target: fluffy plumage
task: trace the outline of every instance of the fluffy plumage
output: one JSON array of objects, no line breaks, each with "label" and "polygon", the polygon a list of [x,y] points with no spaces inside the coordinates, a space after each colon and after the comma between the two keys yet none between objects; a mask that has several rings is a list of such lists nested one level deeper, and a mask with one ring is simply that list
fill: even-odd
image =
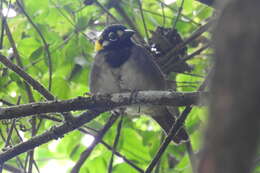
[{"label": "fluffy plumage", "polygon": [[[129,30],[125,27],[121,25],[111,25],[103,31],[98,42],[103,48],[97,52],[90,76],[90,89],[93,94],[98,93],[114,93],[130,91],[151,90],[167,90],[167,85],[163,75],[156,63],[154,63],[148,52],[144,48],[137,45],[130,39],[133,34],[133,31]],[[176,112],[170,112],[171,108],[164,106],[131,106],[126,109],[127,114],[134,115],[142,113],[149,115],[156,121],[157,121],[167,133],[175,121]],[[181,140],[185,140],[189,139],[184,129],[181,129],[178,135],[173,140],[178,144]]]}]

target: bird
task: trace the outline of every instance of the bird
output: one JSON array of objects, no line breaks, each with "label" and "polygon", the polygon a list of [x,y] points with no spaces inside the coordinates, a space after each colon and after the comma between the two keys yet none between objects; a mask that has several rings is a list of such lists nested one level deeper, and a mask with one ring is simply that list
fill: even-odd
[{"label": "bird", "polygon": [[[100,94],[128,92],[152,90],[167,90],[167,83],[165,78],[158,65],[153,60],[148,51],[143,47],[134,42],[132,38],[135,32],[136,31],[131,30],[120,24],[113,24],[106,27],[101,33],[98,39],[95,43],[95,48],[96,54],[91,68],[89,80],[90,94]],[[142,114],[148,115],[157,122],[166,133],[167,134],[175,122],[176,120],[177,113],[171,110],[172,107],[166,106],[131,106],[125,109],[125,112],[128,116]],[[181,128],[172,140],[177,144],[179,144],[189,139],[188,135],[184,128]]]}]

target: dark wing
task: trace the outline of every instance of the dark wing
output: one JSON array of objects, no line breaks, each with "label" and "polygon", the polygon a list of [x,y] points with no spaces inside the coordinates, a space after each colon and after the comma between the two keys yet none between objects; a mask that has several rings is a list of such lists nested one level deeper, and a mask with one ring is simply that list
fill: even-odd
[{"label": "dark wing", "polygon": [[166,82],[164,76],[159,67],[153,60],[153,59],[149,53],[146,49],[140,46],[136,45],[134,45],[132,51],[132,55],[131,55],[135,60],[137,62],[136,65],[140,67],[137,68],[140,69],[143,74],[146,74],[146,81],[149,82],[149,81],[155,85],[157,86],[155,87],[163,91],[166,87]]},{"label": "dark wing", "polygon": [[[152,117],[164,130],[167,134],[174,124],[176,120],[176,119],[169,111],[166,107],[162,107],[157,109],[154,111],[155,116],[152,116]],[[184,128],[181,128],[178,133],[173,139],[174,142],[178,144],[185,141],[189,140],[188,134],[187,133]]]},{"label": "dark wing", "polygon": [[[168,89],[166,85],[166,81],[163,74],[160,69],[158,65],[156,64],[147,50],[137,45],[133,48],[134,55],[132,55],[136,60],[138,63],[140,69],[142,69],[143,73],[146,74],[146,80],[149,81],[153,81],[153,85],[156,85],[156,88],[158,88],[162,90]],[[168,133],[171,127],[174,125],[176,117],[178,114],[178,112],[170,112],[168,108],[166,107],[162,106],[164,107],[151,107],[152,111],[152,118],[163,128],[166,133]],[[188,136],[184,128],[181,128],[177,135],[172,140],[176,143],[180,143],[184,141],[187,141],[189,137]],[[172,107],[168,107],[171,109],[172,109]]]}]

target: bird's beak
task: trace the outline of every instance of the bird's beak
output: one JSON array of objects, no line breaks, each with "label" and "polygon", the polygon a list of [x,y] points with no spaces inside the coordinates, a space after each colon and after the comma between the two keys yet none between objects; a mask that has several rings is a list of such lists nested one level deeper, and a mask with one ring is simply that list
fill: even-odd
[{"label": "bird's beak", "polygon": [[122,34],[122,39],[127,39],[132,37],[135,32],[136,31],[134,31],[130,29],[125,29],[123,35]]},{"label": "bird's beak", "polygon": [[95,51],[97,52],[103,49],[103,47],[99,40],[98,39],[95,43]]}]

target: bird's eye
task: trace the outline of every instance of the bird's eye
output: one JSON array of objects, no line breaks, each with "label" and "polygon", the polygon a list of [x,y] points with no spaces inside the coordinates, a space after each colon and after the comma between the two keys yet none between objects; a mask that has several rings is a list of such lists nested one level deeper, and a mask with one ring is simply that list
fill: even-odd
[{"label": "bird's eye", "polygon": [[116,41],[117,40],[117,36],[114,32],[110,32],[108,36],[109,40],[112,41]]}]

